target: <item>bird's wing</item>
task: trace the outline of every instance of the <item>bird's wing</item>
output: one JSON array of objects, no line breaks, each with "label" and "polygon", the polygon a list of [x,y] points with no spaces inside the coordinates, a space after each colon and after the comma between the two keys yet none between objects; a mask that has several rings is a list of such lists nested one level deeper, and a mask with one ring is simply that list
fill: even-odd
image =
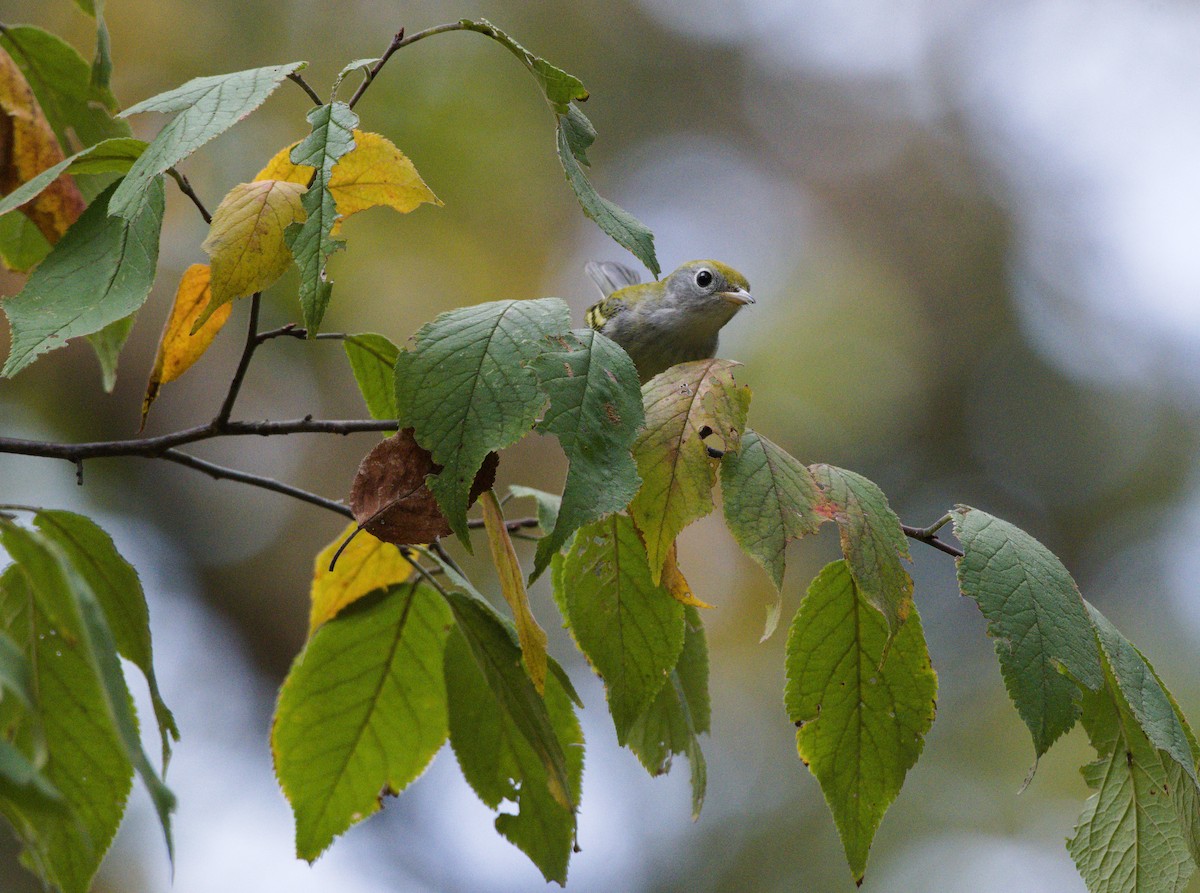
[{"label": "bird's wing", "polygon": [[632,268],[619,263],[610,262],[589,262],[585,264],[585,271],[598,287],[605,298],[621,288],[640,283],[641,279],[640,274]]}]

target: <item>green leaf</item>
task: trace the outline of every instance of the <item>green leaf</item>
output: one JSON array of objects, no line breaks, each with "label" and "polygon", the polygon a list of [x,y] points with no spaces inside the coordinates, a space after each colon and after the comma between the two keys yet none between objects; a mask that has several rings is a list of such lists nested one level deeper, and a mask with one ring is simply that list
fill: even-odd
[{"label": "green leaf", "polygon": [[383,420],[394,420],[398,415],[395,396],[394,367],[400,350],[382,334],[364,333],[349,336],[344,339],[343,345],[357,384],[372,418]]},{"label": "green leaf", "polygon": [[[97,29],[95,57],[92,64],[90,82],[93,89],[93,95],[99,98],[113,97],[109,88],[113,66],[111,55],[111,42],[109,32],[103,14],[103,0],[95,0],[94,6]],[[115,96],[112,102],[107,104],[110,110],[116,110]]]},{"label": "green leaf", "polygon": [[10,378],[45,352],[63,346],[69,338],[96,333],[142,307],[154,280],[164,202],[161,177],[148,185],[145,211],[131,222],[108,217],[105,208],[113,187],[100,196],[73,225],[27,281],[21,292],[1,304],[12,326],[12,347],[1,374]]},{"label": "green leaf", "polygon": [[558,116],[557,142],[558,154],[568,182],[586,216],[596,222],[604,232],[636,256],[657,277],[662,271],[655,254],[653,233],[632,215],[599,194],[584,173],[581,164],[587,165],[586,151],[595,138],[595,130],[582,112],[572,105],[567,113]]},{"label": "green leaf", "polygon": [[447,736],[446,694],[442,672],[442,656],[451,613],[433,588],[422,584],[400,584],[355,602],[315,632],[282,686],[272,732],[272,747],[278,779],[295,812],[297,856],[314,861],[338,834],[380,809],[380,792],[396,794],[420,775],[440,748]]},{"label": "green leaf", "polygon": [[331,94],[336,95],[340,88],[342,83],[347,76],[356,71],[362,71],[365,79],[369,74],[370,69],[380,62],[379,57],[373,58],[362,58],[354,60],[346,64],[337,76],[331,90]]},{"label": "green leaf", "polygon": [[37,265],[50,253],[51,247],[49,243],[30,219],[21,214],[12,214],[0,218],[0,258],[8,269],[20,272],[27,272]]},{"label": "green leaf", "polygon": [[[546,772],[546,787],[554,801],[566,810],[573,811],[578,802],[577,786],[573,786],[566,756],[544,699],[537,691],[521,664],[521,655],[516,633],[511,624],[500,617],[467,581],[443,563],[448,578],[459,588],[448,592],[446,598],[462,635],[478,668],[484,677],[500,709],[531,747]],[[550,663],[551,675],[562,684],[565,675],[551,658]],[[565,691],[573,696],[568,682]]]},{"label": "green leaf", "polygon": [[550,406],[537,426],[539,431],[556,435],[570,463],[555,526],[538,543],[530,582],[537,578],[576,529],[607,514],[623,510],[636,493],[641,482],[630,449],[644,420],[638,374],[630,358],[617,344],[591,329],[575,330],[562,350],[542,354],[530,364],[550,398]]},{"label": "green leaf", "polygon": [[180,113],[162,129],[135,163],[108,202],[108,213],[131,221],[140,216],[145,208],[150,185],[156,178],[257,109],[288,75],[304,66],[303,61],[215,76],[196,78],[179,87],[133,105],[120,113],[122,118],[143,112]]},{"label": "green leaf", "polygon": [[140,669],[146,678],[162,741],[164,767],[170,761],[171,740],[179,740],[179,732],[172,714],[162,698],[155,675],[148,609],[137,572],[118,552],[110,536],[87,517],[62,510],[41,510],[35,517],[35,524],[46,538],[57,545],[87,584],[102,609],[120,654]]},{"label": "green leaf", "polygon": [[27,812],[40,813],[48,810],[59,814],[64,818],[70,818],[63,794],[48,780],[19,748],[5,740],[0,739],[0,812],[7,812],[10,807],[19,813]]},{"label": "green leaf", "polygon": [[713,511],[712,488],[716,481],[716,460],[709,456],[702,432],[705,427],[729,440],[735,440],[744,427],[750,395],[748,389],[735,386],[732,371],[739,364],[718,358],[679,364],[647,382],[642,388],[646,422],[634,445],[633,453],[643,484],[629,506],[629,512],[645,540],[652,580],[657,584],[668,552],[680,532],[689,524]]},{"label": "green leaf", "polygon": [[[100,604],[84,577],[61,548],[40,533],[33,533],[10,522],[0,522],[0,542],[26,574],[33,596],[41,606],[50,606],[48,614],[60,628],[63,645],[69,637],[80,645],[80,653],[98,685],[102,709],[124,751],[124,756],[141,777],[148,791],[162,827],[169,855],[173,855],[170,816],[175,806],[175,798],[152,767],[142,747],[135,712],[122,669],[115,639]],[[43,716],[43,726],[50,721]]]},{"label": "green leaf", "polygon": [[[1125,691],[1133,693],[1144,713],[1149,708],[1155,738],[1179,721],[1168,694],[1134,648],[1094,608],[1089,608],[1103,652],[1100,658],[1105,683],[1095,691],[1082,691],[1082,721],[1099,759],[1083,768],[1084,777],[1097,794],[1088,800],[1072,838],[1067,841],[1068,848],[1091,893],[1181,891],[1196,868],[1199,815],[1193,751],[1188,747],[1183,761],[1148,737]],[[1174,734],[1165,741],[1175,749]],[[1135,687],[1135,679],[1147,683],[1141,688]]]},{"label": "green leaf", "polygon": [[907,617],[912,607],[913,582],[900,559],[911,560],[905,535],[898,518],[888,504],[886,497],[876,485],[861,475],[828,465],[815,465],[810,467],[815,479],[824,489],[824,503],[818,510],[831,513],[838,526],[842,551],[861,594],[886,618],[889,630],[894,635]]},{"label": "green leaf", "polygon": [[934,718],[937,678],[931,667],[919,617],[915,608],[893,637],[885,620],[857,588],[847,561],[829,563],[814,580],[790,628],[787,643],[785,704],[789,717],[797,726],[798,755],[818,780],[839,831],[853,877],[862,883],[870,844],[886,810],[898,795],[907,771],[916,763]]},{"label": "green leaf", "polygon": [[34,674],[34,686],[38,694],[37,710],[20,716],[10,730],[13,741],[28,757],[39,735],[47,757],[41,775],[66,798],[66,810],[46,811],[36,805],[0,796],[0,807],[26,849],[22,860],[46,882],[67,893],[85,893],[119,825],[132,782],[132,764],[108,714],[103,690],[80,629],[53,622],[44,609],[44,594],[36,594],[23,568],[13,565],[0,576],[0,622],[7,633],[26,647]]},{"label": "green leaf", "polygon": [[444,469],[428,483],[449,523],[467,549],[471,549],[466,517],[470,487],[486,453],[509,446],[529,432],[547,400],[527,364],[547,348],[546,336],[560,335],[570,330],[569,310],[560,299],[492,302],[445,312],[416,332],[414,346],[401,352],[395,366],[396,399],[401,428],[412,427],[418,444],[431,452],[433,461]]},{"label": "green leaf", "polygon": [[961,505],[952,512],[955,532],[966,554],[957,562],[960,591],[976,601],[988,623],[988,635],[996,639],[995,649],[1008,693],[1032,736],[1036,753],[1040,758],[1057,738],[1072,727],[1079,714],[1079,685],[1096,690],[1104,681],[1096,640],[1082,597],[1066,568],[1045,546],[1015,526],[976,509]]},{"label": "green leaf", "polygon": [[543,533],[548,533],[555,528],[561,504],[561,497],[538,489],[520,485],[510,485],[509,492],[513,498],[535,498],[537,515],[539,526]]},{"label": "green leaf", "polygon": [[325,268],[329,257],[346,244],[332,235],[333,227],[339,218],[334,197],[328,188],[334,164],[355,147],[353,132],[360,121],[345,102],[335,102],[312,109],[306,117],[312,127],[311,134],[294,147],[289,157],[293,163],[314,167],[313,179],[302,199],[306,220],[289,224],[285,232],[285,239],[300,272],[300,302],[309,339],[315,337],[331,298],[332,284],[326,276]]},{"label": "green leaf", "polygon": [[727,452],[720,463],[724,516],[728,527],[741,547],[768,573],[776,590],[776,599],[769,608],[763,639],[769,637],[777,625],[781,608],[780,592],[785,570],[785,548],[789,542],[814,533],[826,518],[818,511],[825,498],[807,467],[771,441],[746,428],[737,450]]},{"label": "green leaf", "polygon": [[92,68],[72,46],[53,34],[32,26],[14,26],[0,30],[0,46],[9,52],[25,76],[65,151],[90,146],[110,138],[131,137],[132,133],[128,123],[112,118],[108,110],[116,107],[116,101],[107,89],[93,85]]},{"label": "green leaf", "polygon": [[[518,805],[518,813],[501,813],[495,821],[496,830],[527,854],[548,881],[566,882],[568,863],[574,842],[576,823],[573,811],[560,804],[551,794],[546,766],[506,710],[478,665],[463,633],[456,630],[448,640],[445,655],[445,674],[449,703],[450,741],[464,775],[483,802],[495,811],[505,799]],[[545,706],[556,740],[564,753],[572,801],[577,802],[580,795],[583,764],[583,736],[570,699],[559,679],[553,674],[546,679]]]},{"label": "green leaf", "polygon": [[646,554],[634,525],[627,516],[614,515],[579,529],[556,582],[563,587],[559,598],[574,639],[606,684],[607,698],[620,744],[627,744],[636,721],[650,706],[680,658],[685,636],[684,606],[672,597],[665,587],[652,581]]},{"label": "green leaf", "polygon": [[35,198],[63,173],[67,172],[73,175],[84,174],[126,173],[148,145],[141,140],[123,137],[107,139],[82,150],[40,173],[0,200],[0,215],[7,214]]},{"label": "green leaf", "polygon": [[99,331],[86,336],[96,355],[101,369],[102,387],[106,393],[111,393],[114,388],[120,352],[135,322],[136,314],[132,314],[109,324]]},{"label": "green leaf", "polygon": [[573,101],[586,101],[589,95],[581,82],[573,76],[531,53],[509,35],[485,19],[476,21],[464,19],[459,22],[465,28],[492,38],[507,48],[530,72],[538,82],[548,102],[558,115],[566,114],[569,104]]},{"label": "green leaf", "polygon": [[26,708],[33,706],[35,701],[31,681],[31,672],[29,663],[24,652],[9,635],[0,630],[0,702],[4,699],[6,692],[18,698]]},{"label": "green leaf", "polygon": [[692,792],[692,818],[698,819],[705,799],[707,776],[706,762],[699,744],[698,735],[710,731],[711,710],[708,689],[709,663],[703,622],[696,608],[686,605],[684,645],[677,664],[649,707],[634,723],[629,732],[627,744],[650,774],[655,776],[667,773],[671,767],[673,754],[685,754],[689,760]]}]

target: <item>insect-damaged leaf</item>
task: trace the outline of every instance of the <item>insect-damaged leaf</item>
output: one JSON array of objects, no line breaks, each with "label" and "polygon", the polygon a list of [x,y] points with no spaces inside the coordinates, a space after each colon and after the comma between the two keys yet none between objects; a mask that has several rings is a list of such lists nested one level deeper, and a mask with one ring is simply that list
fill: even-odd
[{"label": "insect-damaged leaf", "polygon": [[[426,543],[450,533],[450,528],[426,482],[427,475],[440,473],[441,467],[432,462],[429,452],[415,443],[412,428],[406,428],[376,445],[361,462],[351,489],[350,506],[359,524],[381,541],[397,544]],[[495,452],[487,455],[477,472],[469,496],[470,503],[493,486],[499,459]]]},{"label": "insect-damaged leaf", "polygon": [[710,431],[725,439],[727,447],[739,437],[744,425],[750,396],[748,389],[734,385],[732,370],[739,364],[717,358],[676,365],[647,382],[642,389],[647,420],[632,449],[643,484],[629,506],[629,512],[645,540],[652,581],[658,583],[666,556],[679,533],[691,523],[713,510],[712,488],[716,480],[716,460],[708,455],[705,438]]}]

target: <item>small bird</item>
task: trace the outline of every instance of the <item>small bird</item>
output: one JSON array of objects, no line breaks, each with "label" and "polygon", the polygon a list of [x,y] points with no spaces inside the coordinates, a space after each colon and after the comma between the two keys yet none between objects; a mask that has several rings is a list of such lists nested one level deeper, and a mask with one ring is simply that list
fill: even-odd
[{"label": "small bird", "polygon": [[720,329],[745,305],[754,303],[748,281],[741,273],[722,263],[710,260],[696,260],[684,264],[661,281],[641,283],[639,273],[626,266],[615,262],[587,263],[584,269],[605,296],[586,311],[586,323],[618,344],[632,357],[642,384],[674,364],[715,357]]}]

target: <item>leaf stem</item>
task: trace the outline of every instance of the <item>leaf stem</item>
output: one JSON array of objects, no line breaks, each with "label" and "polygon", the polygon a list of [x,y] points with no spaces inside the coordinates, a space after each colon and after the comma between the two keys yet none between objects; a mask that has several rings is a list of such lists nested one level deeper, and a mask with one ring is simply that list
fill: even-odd
[{"label": "leaf stem", "polygon": [[939,539],[935,533],[952,519],[948,513],[927,528],[917,528],[902,524],[901,527],[906,536],[923,543],[957,558],[961,558],[964,554],[962,550]]},{"label": "leaf stem", "polygon": [[254,352],[259,343],[258,338],[258,321],[261,303],[261,292],[256,292],[252,295],[246,342],[238,366],[232,379],[225,399],[214,421],[219,425],[224,424],[229,419]]},{"label": "leaf stem", "polygon": [[199,211],[206,224],[211,225],[212,221],[211,215],[192,187],[186,176],[173,167],[166,170],[166,172],[177,184],[182,193],[190,199]]}]

